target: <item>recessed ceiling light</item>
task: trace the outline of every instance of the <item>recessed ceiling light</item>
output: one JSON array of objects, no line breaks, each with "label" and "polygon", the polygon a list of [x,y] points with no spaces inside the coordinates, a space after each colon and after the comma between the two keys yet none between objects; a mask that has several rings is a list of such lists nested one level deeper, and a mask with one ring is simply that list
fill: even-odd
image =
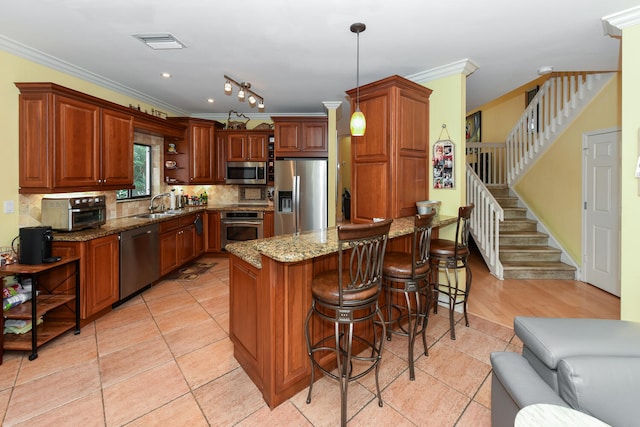
[{"label": "recessed ceiling light", "polygon": [[178,40],[173,35],[168,33],[162,34],[134,34],[133,36],[141,41],[151,48],[157,50],[175,49],[179,49],[186,48],[186,45]]},{"label": "recessed ceiling light", "polygon": [[214,103],[214,99],[212,98],[210,98],[206,101],[209,103]]},{"label": "recessed ceiling light", "polygon": [[171,78],[172,76],[173,75],[167,72],[163,72],[162,74],[161,72],[161,76],[164,78]]}]

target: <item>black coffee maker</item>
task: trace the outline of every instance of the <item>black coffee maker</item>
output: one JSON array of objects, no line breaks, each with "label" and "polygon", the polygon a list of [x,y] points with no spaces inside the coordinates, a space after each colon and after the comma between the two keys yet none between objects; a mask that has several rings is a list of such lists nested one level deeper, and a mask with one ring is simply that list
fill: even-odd
[{"label": "black coffee maker", "polygon": [[53,262],[60,260],[60,257],[52,257],[51,253],[52,251],[53,232],[51,226],[37,226],[33,227],[24,227],[19,229],[19,262],[22,264],[39,264]]}]

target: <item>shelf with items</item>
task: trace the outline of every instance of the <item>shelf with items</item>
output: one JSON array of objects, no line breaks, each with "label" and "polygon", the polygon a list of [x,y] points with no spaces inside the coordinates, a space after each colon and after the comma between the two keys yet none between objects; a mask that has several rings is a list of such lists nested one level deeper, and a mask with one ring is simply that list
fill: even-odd
[{"label": "shelf with items", "polygon": [[274,135],[270,135],[268,139],[267,150],[267,156],[268,154],[267,163],[267,185],[274,185],[275,159],[275,150],[274,152],[275,144],[275,139]]},{"label": "shelf with items", "polygon": [[169,184],[189,184],[189,176],[188,165],[189,161],[188,150],[183,140],[177,140],[169,143],[165,143],[165,155],[163,160],[164,172],[164,181]]},{"label": "shelf with items", "polygon": [[[75,328],[76,335],[80,332],[80,257],[65,257],[60,261],[48,264],[35,265],[11,264],[0,270],[0,275],[17,275],[23,280],[31,278],[31,299],[4,311],[3,315],[5,319],[24,320],[33,322],[31,330],[23,334],[3,334],[3,350],[13,350],[30,351],[29,360],[33,360],[38,357],[37,351],[39,347],[66,332]],[[42,323],[38,324],[39,319],[43,319]]]}]

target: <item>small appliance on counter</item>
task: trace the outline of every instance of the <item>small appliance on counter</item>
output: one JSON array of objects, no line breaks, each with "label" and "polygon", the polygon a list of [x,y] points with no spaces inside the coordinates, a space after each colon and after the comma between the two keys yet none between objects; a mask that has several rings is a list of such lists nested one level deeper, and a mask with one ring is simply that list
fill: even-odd
[{"label": "small appliance on counter", "polygon": [[96,196],[62,197],[49,196],[42,199],[41,204],[42,218],[41,222],[45,225],[49,226],[55,230],[64,231],[76,231],[102,225],[106,222],[106,197],[103,195]]},{"label": "small appliance on counter", "polygon": [[52,257],[51,253],[52,249],[53,234],[51,226],[37,226],[33,227],[24,227],[19,229],[19,263],[34,265],[59,261],[61,257]]}]

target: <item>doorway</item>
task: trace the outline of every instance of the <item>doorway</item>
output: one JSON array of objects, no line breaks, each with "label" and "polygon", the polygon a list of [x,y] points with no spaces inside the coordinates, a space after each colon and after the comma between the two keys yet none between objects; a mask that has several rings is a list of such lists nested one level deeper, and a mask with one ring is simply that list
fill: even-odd
[{"label": "doorway", "polygon": [[583,280],[616,296],[620,296],[620,156],[621,132],[618,128],[586,133],[583,138],[583,239]]}]

